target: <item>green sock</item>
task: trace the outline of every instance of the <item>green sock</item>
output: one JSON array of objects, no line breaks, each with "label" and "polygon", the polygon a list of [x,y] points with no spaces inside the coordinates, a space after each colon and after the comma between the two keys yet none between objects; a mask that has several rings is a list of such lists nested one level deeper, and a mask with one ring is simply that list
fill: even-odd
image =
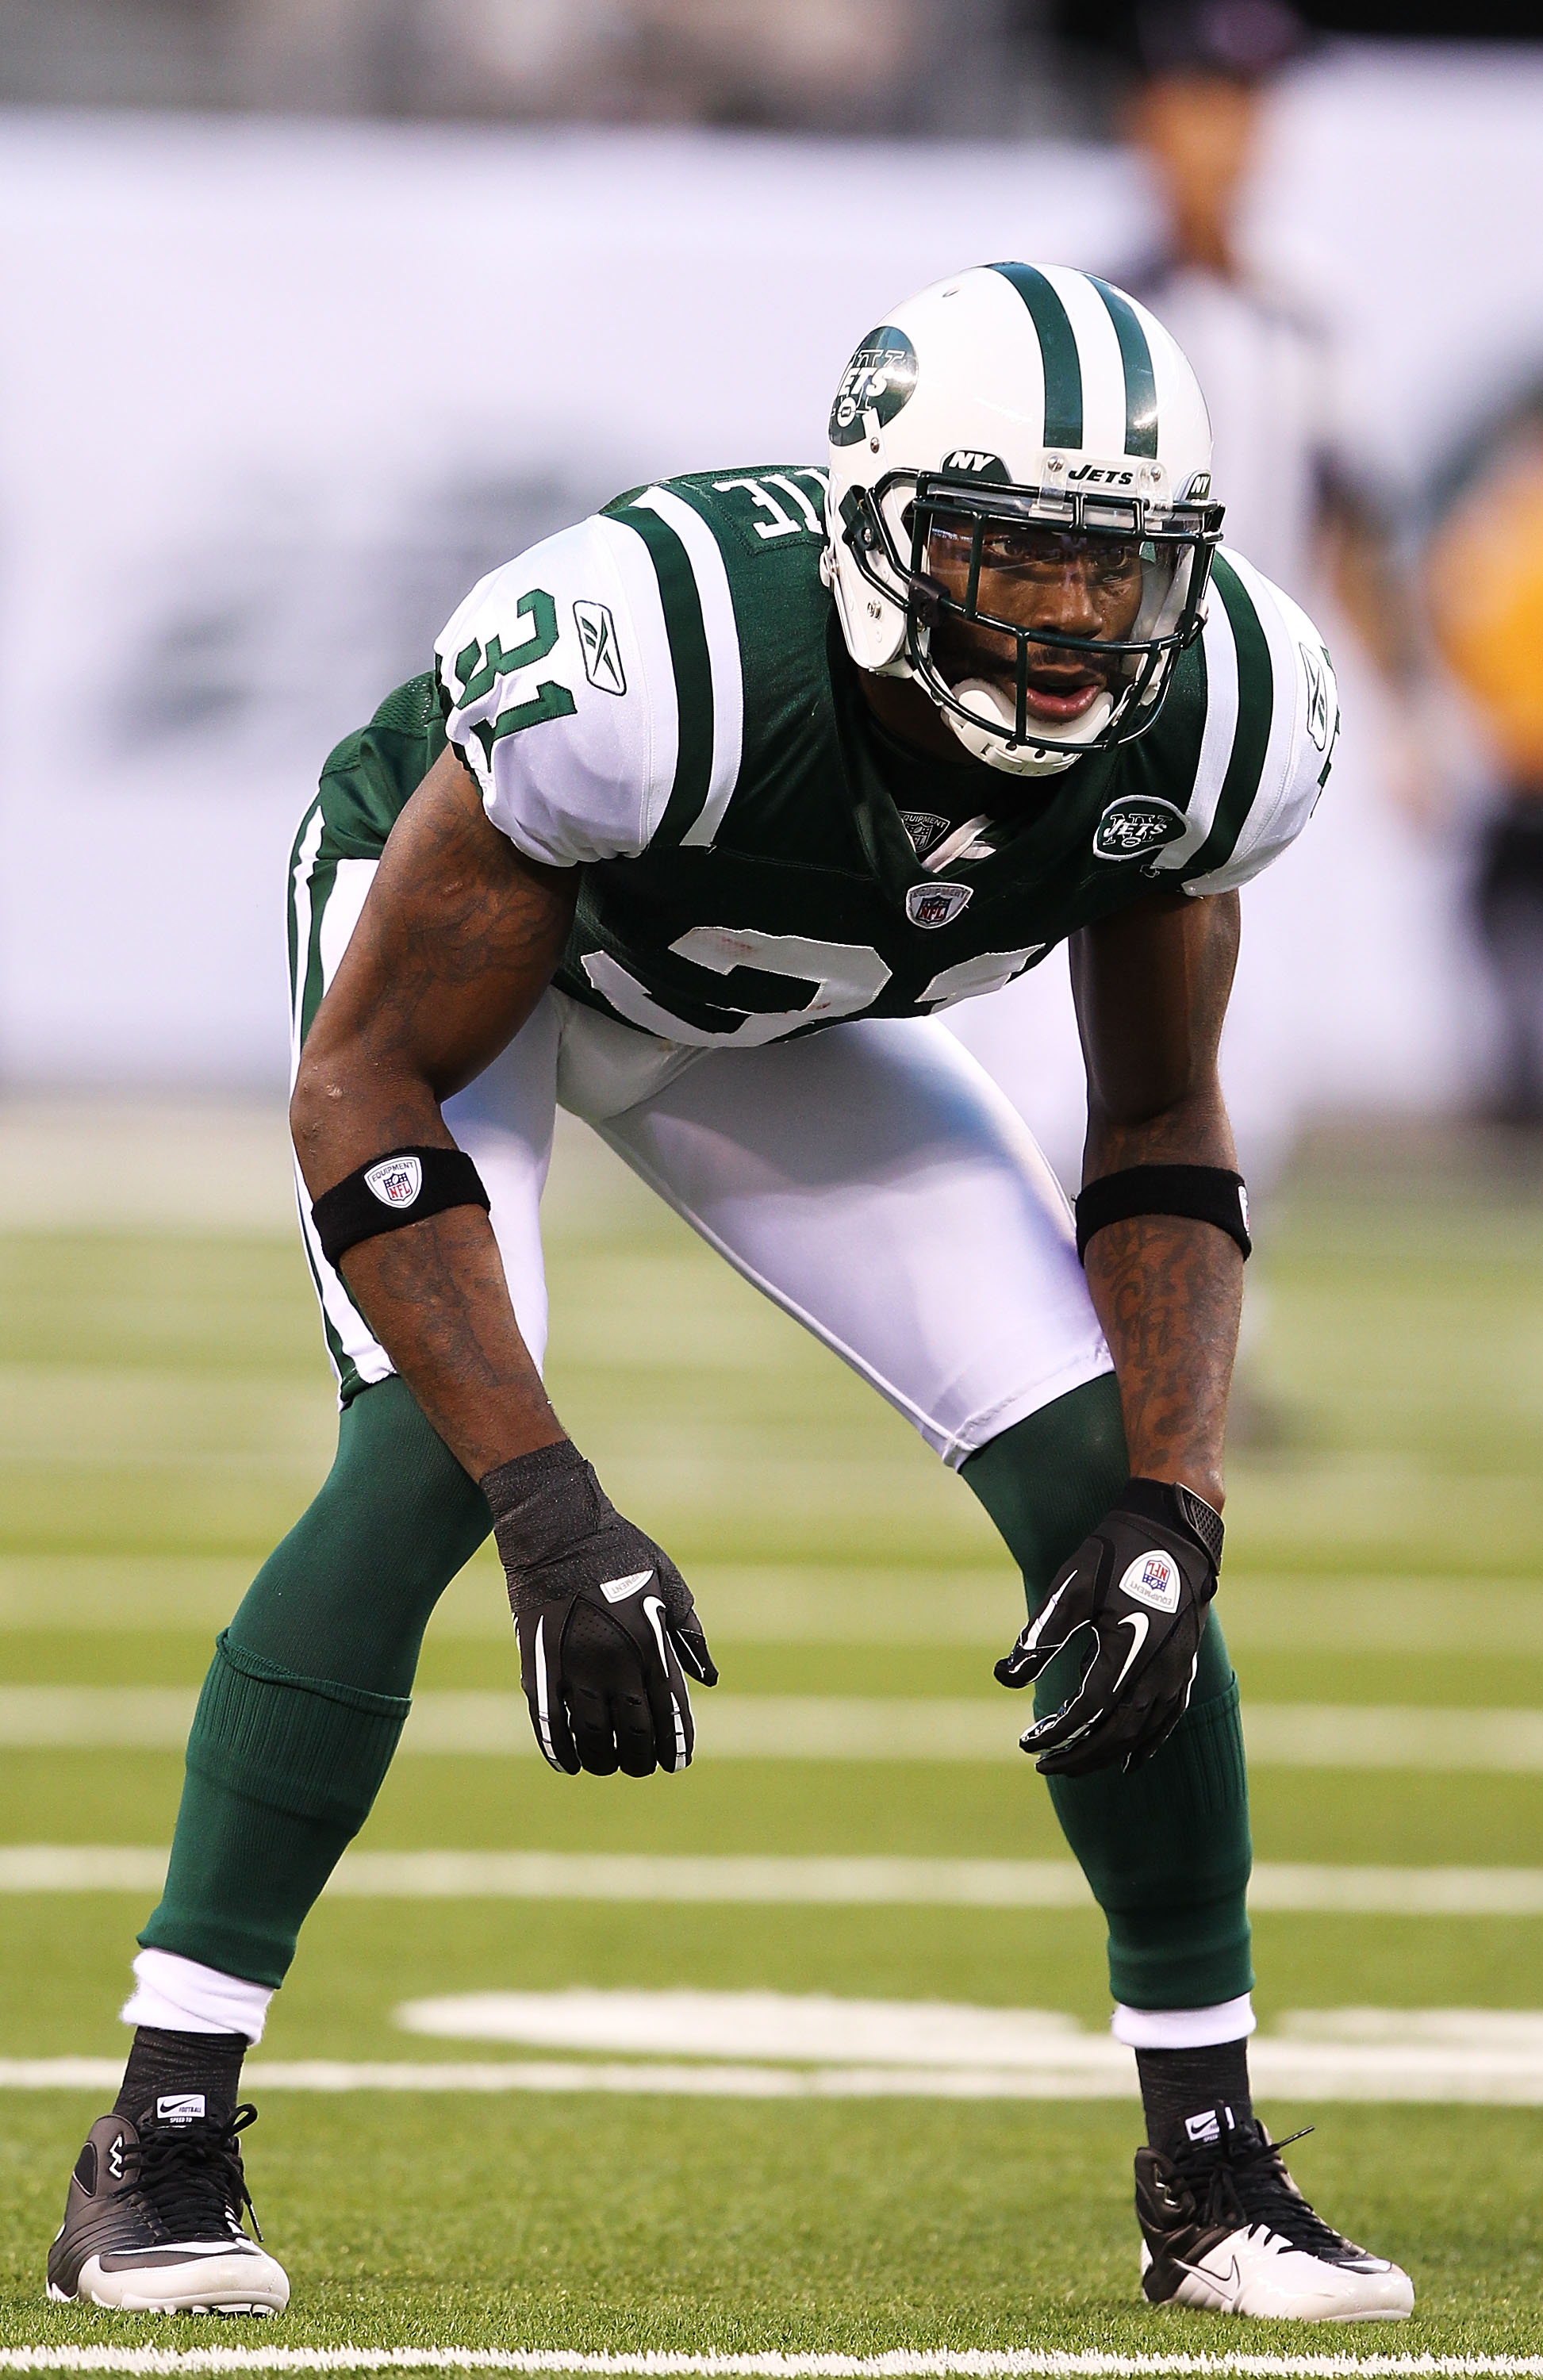
[{"label": "green sock", "polygon": [[426,1421],[403,1382],[394,1378],[358,1392],[342,1414],[337,1459],[317,1499],[263,1566],[217,1645],[188,1740],[186,1778],[164,1897],[138,1939],[257,1983],[278,1985],[293,1959],[298,1928],[347,1843],[368,1815],[401,1734],[423,1631],[440,1594],[491,1530],[486,1500]]},{"label": "green sock", "polygon": [[[1155,1757],[1128,1778],[1118,1770],[1047,1780],[1059,1822],[1108,1920],[1111,1989],[1117,2001],[1142,2010],[1210,2006],[1246,1993],[1253,1982],[1245,1895],[1252,1857],[1237,1689],[1214,1605],[1207,1621],[1190,1708]],[[1129,1475],[1116,1383],[1106,1374],[1070,1392],[1002,1433],[966,1462],[962,1475],[983,1504],[1022,1569],[1030,1612],[1041,1604],[1056,1570],[1116,1499]],[[1075,1644],[1050,1667],[1035,1691],[1036,1715],[1056,1709],[1075,1687],[1086,1649]]]}]

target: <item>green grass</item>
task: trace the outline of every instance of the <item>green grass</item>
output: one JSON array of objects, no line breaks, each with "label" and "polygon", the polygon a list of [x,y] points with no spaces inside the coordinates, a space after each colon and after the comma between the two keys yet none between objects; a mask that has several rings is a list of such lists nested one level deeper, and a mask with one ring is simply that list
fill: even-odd
[{"label": "green grass", "polygon": [[[252,2173],[260,2209],[297,2286],[284,2342],[877,2352],[899,2346],[1232,2350],[1525,2351],[1536,2344],[1543,2264],[1534,2210],[1543,2181],[1543,2139],[1535,2121],[1508,2110],[1460,2131],[1414,2109],[1379,2110],[1301,2144],[1294,2158],[1310,2191],[1420,2271],[1423,2308],[1411,2325],[1346,2335],[1178,2313],[1133,2313],[1128,2115],[1104,2107],[776,2107],[662,2101],[482,2103],[447,2126],[444,2105],[407,2099],[375,2110],[273,2095],[262,2115]],[[29,2102],[0,2148],[8,2233],[40,2240],[55,2223],[57,2142],[94,2112],[86,2101]],[[204,2341],[189,2326],[12,2304],[6,2331],[30,2341]],[[275,2327],[229,2324],[218,2341],[275,2340]]]},{"label": "green grass", "polygon": [[[1120,2104],[742,2103],[645,2097],[326,2099],[275,2093],[265,2101],[249,2168],[264,2224],[296,2286],[283,2342],[882,2350],[899,2345],[1543,2351],[1543,2110],[1269,2106],[1278,2131],[1318,2119],[1293,2168],[1334,2220],[1411,2265],[1421,2294],[1414,2324],[1346,2341],[1148,2312],[1137,2302],[1128,2179],[1136,2111]],[[1543,1700],[1543,1617],[1535,1525],[1543,1429],[1543,1208],[1515,1174],[1343,1162],[1324,1151],[1263,1232],[1266,1321],[1248,1374],[1265,1438],[1233,1452],[1223,1618],[1246,1691],[1268,1700],[1518,1706]],[[619,1501],[670,1545],[695,1583],[729,1691],[992,1696],[988,1664],[1018,1625],[1020,1593],[978,1507],[886,1409],[645,1200],[585,1183],[551,1211],[554,1397]],[[334,1421],[303,1267],[287,1241],[145,1234],[0,1236],[0,1682],[193,1685],[251,1569],[302,1507],[330,1454]],[[318,1908],[263,2046],[273,2058],[411,2056],[391,2013],[404,1998],[472,1988],[698,1985],[1058,2008],[1098,2026],[1107,2011],[1098,1919],[1089,1912],[337,1901]],[[365,1833],[368,1846],[1052,1856],[1060,1837],[1028,1766],[729,1762],[650,1783],[555,1779],[533,1761],[437,1757],[399,1764]],[[1543,1864],[1543,1777],[1261,1769],[1254,1785],[1260,1856],[1349,1863]],[[1257,1923],[1260,2013],[1350,2004],[1536,2007],[1543,1922],[1263,1916]],[[0,2056],[113,2055],[140,1901],[97,1893],[0,1902]],[[39,2280],[71,2155],[96,2105],[71,2094],[0,2094],[0,2343],[202,2338],[183,2328],[46,2308]],[[170,1754],[0,1751],[0,1841],[165,1842],[180,1767]],[[424,1686],[517,1689],[497,1567],[482,1555],[450,1593],[425,1646]]]}]

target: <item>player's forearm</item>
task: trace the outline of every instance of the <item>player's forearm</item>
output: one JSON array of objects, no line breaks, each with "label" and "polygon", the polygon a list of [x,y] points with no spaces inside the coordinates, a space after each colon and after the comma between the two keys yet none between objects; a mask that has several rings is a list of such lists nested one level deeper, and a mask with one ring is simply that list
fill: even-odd
[{"label": "player's forearm", "polygon": [[[1220,1511],[1224,1499],[1223,1453],[1227,1400],[1241,1315],[1243,1260],[1238,1245],[1214,1225],[1186,1218],[1148,1215],[1107,1225],[1087,1243],[1087,1273],[1090,1294],[1114,1359],[1132,1475],[1184,1483]],[[1135,1165],[1156,1163],[1235,1167],[1235,1150],[1219,1090],[1134,1123],[1096,1116],[1091,1120],[1085,1165],[1086,1181]]]},{"label": "player's forearm", "polygon": [[[565,1436],[517,1326],[494,1234],[485,1211],[468,1204],[356,1243],[345,1252],[338,1267],[349,1293],[431,1424],[471,1477]],[[303,1064],[291,1107],[292,1129],[304,1179],[313,1196],[395,1147],[455,1147],[430,1087],[334,1063]]]},{"label": "player's forearm", "polygon": [[516,1321],[496,1242],[482,1208],[468,1205],[359,1243],[346,1253],[340,1267],[349,1292],[431,1424],[472,1478],[565,1436]]}]

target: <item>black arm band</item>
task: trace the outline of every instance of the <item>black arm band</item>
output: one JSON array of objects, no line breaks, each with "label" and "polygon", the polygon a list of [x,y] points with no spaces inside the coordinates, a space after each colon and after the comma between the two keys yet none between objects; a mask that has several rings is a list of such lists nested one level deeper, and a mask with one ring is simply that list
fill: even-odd
[{"label": "black arm band", "polygon": [[1112,1223],[1148,1214],[1178,1216],[1209,1222],[1234,1239],[1245,1259],[1251,1252],[1246,1192],[1242,1175],[1227,1169],[1198,1165],[1137,1165],[1100,1177],[1084,1187],[1075,1202],[1078,1260],[1085,1261],[1087,1244],[1096,1232]]},{"label": "black arm band", "polygon": [[488,1211],[491,1201],[472,1160],[460,1150],[414,1146],[391,1152],[351,1173],[315,1200],[311,1212],[323,1254],[334,1269],[343,1254],[357,1243],[456,1207],[474,1204]]}]

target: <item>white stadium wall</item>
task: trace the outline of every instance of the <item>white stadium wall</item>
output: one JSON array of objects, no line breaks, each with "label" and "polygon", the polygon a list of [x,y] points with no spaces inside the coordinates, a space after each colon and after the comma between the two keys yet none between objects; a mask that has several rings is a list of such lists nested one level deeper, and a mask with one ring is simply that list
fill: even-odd
[{"label": "white stadium wall", "polygon": [[[878,148],[694,133],[564,132],[10,114],[0,117],[0,260],[6,295],[0,395],[0,1070],[10,1083],[276,1085],[286,1062],[283,882],[288,840],[327,747],[428,658],[433,634],[466,587],[495,560],[633,480],[693,467],[818,455],[832,384],[853,343],[902,293],[966,260],[1029,253],[1119,273],[1151,239],[1148,194],[1125,159],[1095,148]],[[1452,66],[1349,55],[1306,73],[1280,104],[1252,237],[1260,255],[1294,273],[1340,331],[1356,438],[1391,482],[1413,486],[1466,410],[1543,346],[1543,254],[1522,232],[1543,212],[1543,67],[1525,57]],[[1461,925],[1460,837],[1403,825],[1383,785],[1377,691],[1348,656],[1343,765],[1304,844],[1245,897],[1246,955],[1227,1062],[1245,1133],[1262,1145],[1302,1105],[1438,1106],[1460,1099],[1483,1054],[1484,1015]],[[1063,1153],[1077,1104],[1062,965],[958,1020]]]}]

